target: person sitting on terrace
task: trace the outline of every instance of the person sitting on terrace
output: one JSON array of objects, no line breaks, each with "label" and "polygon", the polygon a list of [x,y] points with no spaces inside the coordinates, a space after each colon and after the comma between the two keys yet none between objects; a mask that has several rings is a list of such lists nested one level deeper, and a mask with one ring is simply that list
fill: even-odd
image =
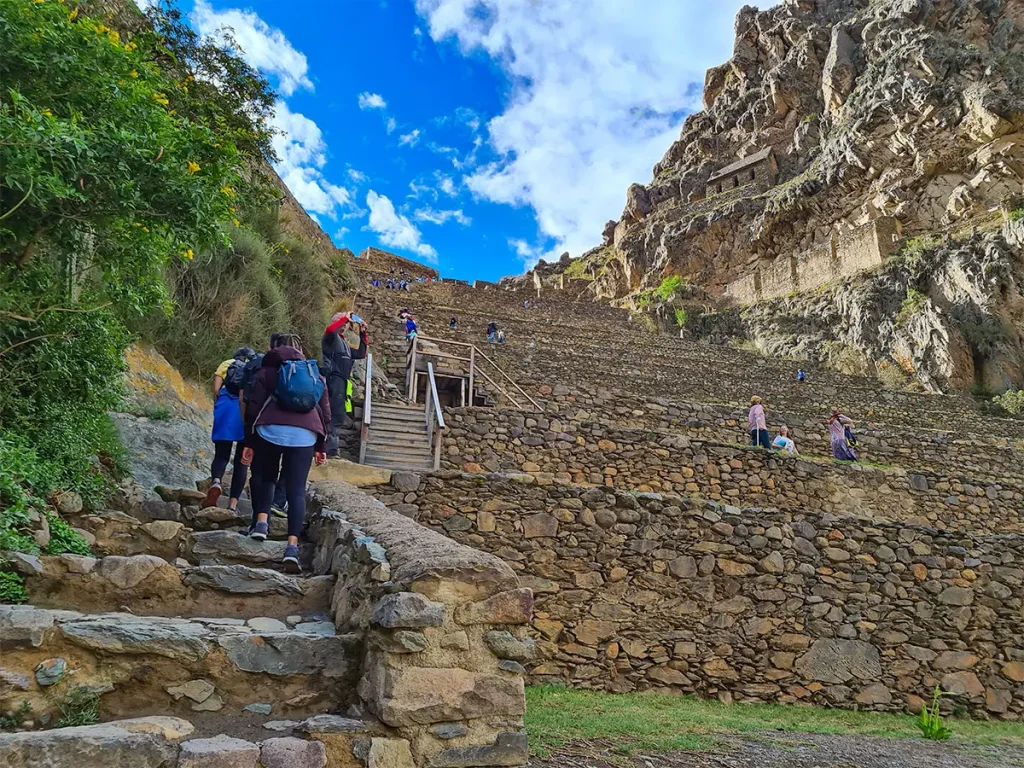
[{"label": "person sitting on terrace", "polygon": [[497,330],[498,330],[496,322],[492,320],[489,323],[487,327],[487,341],[490,343],[495,343],[496,339]]},{"label": "person sitting on terrace", "polygon": [[807,378],[806,372],[802,369],[798,369],[796,376],[797,381],[802,384],[806,382]]},{"label": "person sitting on terrace", "polygon": [[497,333],[497,343],[501,344],[505,343],[506,339],[504,330],[499,329]]},{"label": "person sitting on terrace", "polygon": [[767,450],[771,450],[769,434],[766,423],[765,409],[762,404],[762,399],[758,396],[753,396],[751,400],[751,406],[748,413],[748,426],[750,433],[751,441],[751,445],[757,447],[761,447]]},{"label": "person sitting on terrace", "polygon": [[782,453],[793,456],[799,455],[794,441],[789,435],[789,431],[787,425],[782,425],[779,431],[779,435],[773,440],[772,445],[774,448],[779,449]]},{"label": "person sitting on terrace", "polygon": [[451,330],[455,330],[457,325],[457,320],[455,315],[451,315],[449,323],[449,327]]},{"label": "person sitting on terrace", "polygon": [[852,434],[853,422],[837,409],[833,409],[827,423],[832,451],[834,458],[841,461],[857,461],[857,456],[852,446],[855,441]]}]

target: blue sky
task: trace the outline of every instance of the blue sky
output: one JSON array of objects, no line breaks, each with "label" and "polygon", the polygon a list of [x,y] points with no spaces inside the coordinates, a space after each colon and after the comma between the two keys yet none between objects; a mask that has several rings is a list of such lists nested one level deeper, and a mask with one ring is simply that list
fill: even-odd
[{"label": "blue sky", "polygon": [[642,7],[623,0],[254,0],[181,0],[195,27],[206,35],[230,26],[247,60],[264,71],[280,94],[277,112],[279,171],[297,198],[337,243],[358,252],[371,244],[436,266],[443,276],[490,280],[522,272],[540,257],[555,258],[566,249],[575,257],[599,242],[604,222],[620,216],[629,183],[650,181],[651,168],[677,136],[686,115],[699,107],[705,69],[730,58],[737,0],[648,0]]}]

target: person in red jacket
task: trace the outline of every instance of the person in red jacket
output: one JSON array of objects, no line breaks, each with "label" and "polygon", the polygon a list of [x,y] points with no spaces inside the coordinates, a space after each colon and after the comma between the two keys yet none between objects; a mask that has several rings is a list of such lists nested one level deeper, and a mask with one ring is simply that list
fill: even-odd
[{"label": "person in red jacket", "polygon": [[311,463],[326,463],[325,443],[331,418],[331,408],[326,386],[318,404],[309,412],[301,413],[283,409],[273,397],[280,367],[286,361],[306,359],[297,336],[282,333],[274,339],[274,347],[266,353],[245,411],[245,445],[242,462],[251,468],[250,484],[256,521],[249,535],[256,540],[265,540],[269,533],[269,515],[279,477],[283,480],[288,504],[288,540],[283,561],[286,572],[297,573],[301,570],[298,558],[298,539],[305,521],[305,490]]}]

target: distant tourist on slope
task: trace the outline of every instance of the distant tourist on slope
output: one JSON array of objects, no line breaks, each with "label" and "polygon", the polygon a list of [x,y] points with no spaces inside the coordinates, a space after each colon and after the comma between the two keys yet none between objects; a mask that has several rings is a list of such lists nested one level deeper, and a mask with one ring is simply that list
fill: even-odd
[{"label": "distant tourist on slope", "polygon": [[246,482],[247,470],[242,463],[244,428],[240,399],[245,383],[246,364],[258,355],[251,347],[242,347],[236,350],[232,358],[221,363],[214,375],[213,384],[215,400],[211,438],[215,447],[211,470],[211,485],[204,500],[204,508],[216,506],[222,494],[222,479],[234,449],[234,463],[228,508],[235,510]]},{"label": "distant tourist on slope", "polygon": [[767,429],[765,411],[762,403],[762,399],[758,396],[753,396],[751,400],[751,406],[748,413],[748,426],[751,438],[751,445],[756,447],[759,446],[767,450],[771,450],[769,433]]},{"label": "distant tourist on slope", "polygon": [[795,456],[799,455],[794,441],[789,435],[788,427],[783,424],[780,428],[779,434],[772,442],[773,447],[788,455]]},{"label": "distant tourist on slope", "polygon": [[323,371],[329,390],[332,417],[326,447],[328,455],[337,456],[340,449],[340,431],[346,424],[351,408],[351,394],[350,377],[354,361],[364,359],[367,354],[369,340],[366,324],[358,319],[360,344],[358,348],[351,347],[343,336],[345,330],[353,321],[353,317],[348,314],[339,312],[333,316],[330,324],[326,327],[321,344]]},{"label": "distant tourist on slope", "polygon": [[796,377],[797,381],[802,384],[806,382],[807,378],[807,375],[805,371],[800,368],[797,372]]},{"label": "distant tourist on slope", "polygon": [[406,316],[405,326],[406,330],[406,336],[407,340],[414,340],[418,334],[418,327],[412,315],[410,314]]},{"label": "distant tourist on slope", "polygon": [[288,507],[288,540],[282,562],[287,572],[297,573],[301,570],[298,558],[298,539],[304,525],[306,485],[311,464],[314,460],[318,465],[326,462],[325,443],[331,418],[331,411],[326,382],[320,374],[315,360],[307,360],[295,335],[283,334],[275,340],[276,346],[265,355],[245,416],[245,446],[242,462],[252,470],[253,507],[257,520],[249,536],[261,542],[269,535],[269,515],[277,482],[284,469]]},{"label": "distant tourist on slope", "polygon": [[449,326],[450,330],[455,330],[457,326],[457,320],[455,315],[450,316]]},{"label": "distant tourist on slope", "polygon": [[501,344],[505,344],[506,338],[505,333],[503,329],[499,329],[497,333],[497,343]]},{"label": "distant tourist on slope", "polygon": [[487,342],[493,343],[496,341],[497,327],[496,321],[491,320],[487,327]]},{"label": "distant tourist on slope", "polygon": [[835,459],[843,461],[856,461],[857,457],[851,443],[856,443],[852,436],[853,422],[837,409],[833,409],[827,423],[829,431],[832,452]]}]

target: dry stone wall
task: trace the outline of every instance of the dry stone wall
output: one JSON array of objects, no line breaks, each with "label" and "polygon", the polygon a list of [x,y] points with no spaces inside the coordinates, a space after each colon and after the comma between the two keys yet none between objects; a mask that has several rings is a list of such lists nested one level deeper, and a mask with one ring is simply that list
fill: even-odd
[{"label": "dry stone wall", "polygon": [[624,490],[673,492],[744,505],[814,510],[872,518],[924,522],[952,530],[975,532],[1023,530],[1024,488],[1009,481],[987,484],[939,473],[918,472],[793,458],[749,448],[642,430],[625,429],[584,421],[569,426],[557,420],[510,411],[494,412],[478,409],[454,409],[445,420],[448,426],[442,468],[470,472],[507,471],[529,474],[542,483],[589,484]]},{"label": "dry stone wall", "polygon": [[738,507],[668,495],[543,483],[529,474],[479,476],[443,471],[425,478],[417,490],[402,494],[387,486],[376,489],[380,498],[457,541],[497,555],[509,563],[537,596],[532,628],[540,658],[528,665],[531,680],[613,691],[673,690],[735,701],[770,701],[892,711],[918,711],[936,684],[951,694],[952,702],[976,715],[1018,719],[1024,714],[1024,623],[1021,594],[1024,583],[1024,540],[1017,536],[972,536],[919,526],[872,521],[817,512]]},{"label": "dry stone wall", "polygon": [[528,754],[522,718],[525,711],[524,667],[531,645],[525,633],[532,616],[533,592],[521,585],[514,571],[496,556],[461,545],[391,511],[345,482],[322,482],[314,485],[312,537],[318,542],[313,565],[315,573],[337,575],[331,611],[339,631],[363,636],[364,645],[358,694],[365,711],[379,720],[413,763],[383,761],[380,766],[447,768],[490,765],[511,766],[525,764]]}]

